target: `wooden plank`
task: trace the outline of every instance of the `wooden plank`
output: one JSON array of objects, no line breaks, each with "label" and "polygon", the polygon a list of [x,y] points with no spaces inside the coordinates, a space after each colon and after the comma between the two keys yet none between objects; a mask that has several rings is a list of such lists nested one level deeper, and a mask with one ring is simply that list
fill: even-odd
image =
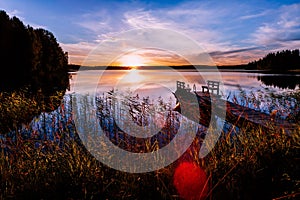
[{"label": "wooden plank", "polygon": [[[216,95],[203,92],[195,92],[190,94],[195,94],[198,100],[198,105],[189,105],[188,100],[182,99],[181,105],[186,109],[190,119],[196,121],[201,124],[205,126],[209,126],[211,115],[211,102],[214,101],[215,105],[226,105],[226,116],[225,120],[232,124],[233,124],[239,127],[247,125],[254,126],[258,126],[267,129],[273,128],[288,133],[294,131],[298,127],[296,124],[290,123],[284,120],[273,120],[270,115],[244,106],[221,99]],[[200,115],[197,113],[193,113],[200,111]],[[176,94],[176,95],[180,95],[180,93]]]}]

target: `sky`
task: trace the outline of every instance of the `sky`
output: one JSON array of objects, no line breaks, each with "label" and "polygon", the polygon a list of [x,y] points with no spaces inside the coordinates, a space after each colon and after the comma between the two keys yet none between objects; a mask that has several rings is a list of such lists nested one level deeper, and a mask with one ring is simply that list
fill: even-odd
[{"label": "sky", "polygon": [[[234,1],[201,0],[195,1],[174,1],[170,0],[162,1],[144,1],[134,0],[128,1],[104,0],[84,0],[80,1],[60,0],[43,1],[37,0],[0,0],[0,9],[5,11],[11,16],[17,16],[25,25],[29,25],[35,28],[45,28],[54,34],[62,48],[69,54],[69,63],[85,65],[150,65],[201,64],[204,56],[209,57],[211,63],[218,65],[227,65],[244,64],[262,57],[269,53],[289,49],[300,49],[300,2],[291,0],[279,1],[272,0]],[[189,48],[188,44],[192,40],[198,47]],[[151,30],[156,29],[161,31]]]}]

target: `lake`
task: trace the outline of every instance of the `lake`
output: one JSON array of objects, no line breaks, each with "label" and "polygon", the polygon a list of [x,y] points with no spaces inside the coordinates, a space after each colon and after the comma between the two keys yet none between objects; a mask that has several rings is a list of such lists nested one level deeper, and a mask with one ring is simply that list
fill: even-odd
[{"label": "lake", "polygon": [[[166,101],[176,102],[173,93],[176,89],[176,81],[182,81],[186,83],[186,86],[192,89],[195,87],[197,91],[201,91],[201,86],[205,84],[206,80],[221,80],[223,86],[220,91],[222,98],[246,106],[268,113],[275,109],[279,110],[282,117],[286,117],[292,110],[296,104],[295,99],[285,99],[280,96],[290,92],[299,91],[300,81],[300,74],[295,73],[285,74],[272,74],[261,71],[252,72],[246,71],[241,71],[225,70],[218,72],[204,71],[172,70],[144,70],[134,69],[130,70],[83,70],[72,74],[71,87],[67,94],[74,93],[86,93],[99,95],[107,92],[111,90],[118,91],[129,91],[142,97],[148,96],[152,99],[162,98]],[[278,95],[276,99],[274,95]]]},{"label": "lake", "polygon": [[[74,128],[71,103],[78,94],[86,94],[95,95],[105,100],[109,92],[113,91],[124,96],[128,95],[135,99],[139,99],[139,107],[135,110],[139,112],[146,102],[150,104],[158,104],[153,111],[163,111],[162,107],[167,108],[174,108],[176,103],[175,97],[173,93],[176,89],[176,81],[184,81],[191,89],[195,84],[196,90],[201,90],[201,86],[205,84],[205,80],[214,80],[219,77],[224,86],[221,89],[221,98],[270,114],[274,110],[278,110],[277,116],[285,120],[291,114],[300,112],[299,102],[295,99],[287,96],[286,94],[292,92],[299,92],[300,74],[269,74],[261,72],[231,71],[222,71],[216,76],[216,72],[206,71],[200,72],[179,70],[181,71],[167,70],[140,70],[134,69],[121,71],[113,70],[86,70],[71,73],[70,88],[66,93],[61,106],[55,110],[49,113],[43,113],[31,121],[30,127],[23,130],[23,134],[27,137],[32,137],[32,132],[36,133],[36,138],[42,138],[45,133],[48,139],[53,140],[60,137],[60,133],[68,130],[72,138]],[[145,120],[141,123],[151,123],[155,121],[155,126],[162,127],[160,123],[166,121],[166,116],[160,116],[156,115],[149,120],[140,116],[139,113],[135,113],[133,117],[137,120]],[[118,124],[125,124],[120,117]],[[123,113],[119,112],[119,115],[125,116],[129,113]],[[80,107],[84,104],[76,104]],[[79,132],[81,127],[77,126]],[[115,113],[117,109],[113,109]]]},{"label": "lake", "polygon": [[[207,127],[186,116],[173,111],[176,104],[176,99],[173,93],[176,91],[177,81],[184,82],[186,87],[192,90],[201,91],[207,80],[217,80],[221,82],[220,94],[223,99],[269,114],[277,109],[277,118],[284,120],[299,112],[299,102],[294,98],[290,97],[287,93],[299,92],[300,74],[271,74],[262,72],[232,71],[216,71],[162,70],[146,70],[132,69],[130,70],[83,70],[72,74],[70,90],[66,94],[66,99],[72,97],[72,110],[76,119],[75,126],[82,141],[87,146],[99,149],[97,137],[105,134],[115,146],[111,146],[112,150],[117,146],[125,151],[142,152],[147,153],[146,143],[152,146],[156,144],[161,148],[169,144],[178,135],[184,135],[192,133],[201,137],[215,137],[222,132],[234,134],[239,132],[240,128],[234,124],[224,121],[224,118],[213,114],[208,125],[214,128]],[[188,111],[188,114],[194,114],[195,107]],[[183,136],[181,142],[186,140]],[[216,142],[218,140],[207,140]],[[211,129],[214,134],[210,134]],[[182,146],[177,144],[177,148]],[[106,150],[102,150],[104,155]]]}]

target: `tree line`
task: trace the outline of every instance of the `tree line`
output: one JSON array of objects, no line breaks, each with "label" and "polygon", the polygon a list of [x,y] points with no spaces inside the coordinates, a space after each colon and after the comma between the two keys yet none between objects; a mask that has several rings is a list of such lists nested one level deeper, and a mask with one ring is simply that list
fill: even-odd
[{"label": "tree line", "polygon": [[299,49],[294,49],[296,50],[285,50],[274,52],[268,54],[264,57],[258,60],[252,61],[254,62],[249,62],[247,66],[247,69],[271,70],[274,71],[286,71],[291,70],[300,69],[300,58]]},{"label": "tree line", "polygon": [[49,96],[60,90],[66,90],[69,84],[68,67],[68,54],[62,50],[53,34],[49,31],[41,28],[35,29],[29,25],[25,26],[19,18],[15,17],[10,18],[5,11],[0,11],[0,60],[2,72],[0,74],[0,91],[14,91],[26,87],[30,92],[34,94],[38,92],[43,94],[45,96]]},{"label": "tree line", "polygon": [[29,123],[33,117],[38,115],[44,111],[48,112],[54,110],[60,105],[64,94],[69,86],[68,54],[62,50],[53,34],[49,31],[41,28],[35,29],[29,25],[25,26],[22,21],[16,17],[10,18],[5,11],[0,11],[0,65],[1,69],[0,78],[0,134],[9,132],[13,130],[17,130],[21,127],[22,123]]}]

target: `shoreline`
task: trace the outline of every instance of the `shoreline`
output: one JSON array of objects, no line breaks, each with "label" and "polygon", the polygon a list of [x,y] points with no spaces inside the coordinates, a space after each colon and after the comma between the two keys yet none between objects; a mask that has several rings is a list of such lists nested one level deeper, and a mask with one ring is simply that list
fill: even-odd
[{"label": "shoreline", "polygon": [[211,66],[198,66],[194,67],[170,66],[146,66],[138,67],[108,66],[82,66],[77,69],[78,70],[72,69],[71,69],[67,72],[72,73],[76,73],[79,71],[99,70],[103,70],[122,71],[135,69],[140,70],[147,70],[151,71],[153,70],[162,71],[166,71],[171,69],[174,70],[190,72],[199,71],[199,70],[205,72],[214,72],[218,71],[223,72],[240,72],[253,73],[274,74],[285,74],[296,75],[300,75],[300,69],[298,70],[279,71],[275,70],[253,70],[242,68],[231,68],[227,67],[223,68],[224,67],[218,67],[218,66],[213,68],[213,70]]}]

